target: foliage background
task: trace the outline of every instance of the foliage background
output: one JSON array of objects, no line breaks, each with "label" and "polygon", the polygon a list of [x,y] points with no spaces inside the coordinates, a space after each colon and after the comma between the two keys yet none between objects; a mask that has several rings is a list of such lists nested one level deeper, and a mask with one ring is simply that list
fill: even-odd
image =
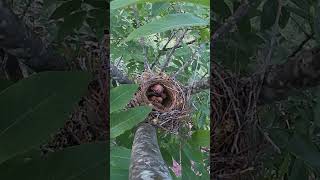
[{"label": "foliage background", "polygon": [[[99,126],[104,130],[87,130],[96,126],[87,122],[98,122],[101,117],[100,122],[106,122],[106,116],[96,113],[101,103],[96,101],[94,105],[88,105],[92,94],[88,90],[92,82],[103,81],[99,76],[104,58],[101,54],[106,43],[102,45],[107,21],[107,2],[102,0],[91,1],[65,0],[60,1],[36,0],[32,1],[24,0],[17,1],[6,1],[5,7],[2,0],[0,4],[3,11],[1,15],[4,20],[9,20],[6,26],[2,26],[1,33],[20,32],[10,40],[11,36],[5,36],[7,42],[12,43],[21,41],[26,44],[15,44],[11,47],[7,44],[2,43],[0,49],[0,60],[1,64],[0,73],[0,105],[1,109],[0,142],[0,179],[106,179],[106,170],[108,159],[106,140],[105,124]],[[46,51],[40,53],[49,53],[40,61],[46,61],[45,57],[61,58],[67,61],[65,71],[53,72],[42,72],[32,68],[27,62],[28,58],[33,58],[44,46]],[[8,52],[7,49],[25,45],[30,45],[19,49],[21,53]],[[50,148],[44,149],[43,145],[56,140],[57,144],[52,143]],[[3,17],[7,12],[15,14],[14,18]],[[79,137],[80,133],[89,133],[84,137]],[[77,113],[84,115],[74,119]],[[79,126],[67,126],[77,122]],[[20,31],[29,29],[32,35],[27,32]],[[97,99],[105,101],[103,95]],[[95,110],[88,114],[90,107]],[[100,132],[100,137],[92,135]],[[22,29],[9,29],[16,26]],[[18,56],[24,53],[31,56],[22,56]],[[32,37],[40,38],[41,42]],[[80,138],[75,142],[73,138]],[[41,47],[37,47],[40,43]]]},{"label": "foliage background", "polygon": [[[248,13],[239,20],[234,27],[215,43],[213,59],[225,68],[230,70],[235,74],[245,77],[251,76],[261,72],[261,67],[271,65],[284,63],[290,61],[292,57],[302,53],[311,48],[319,47],[319,2],[316,0],[307,0],[303,1],[295,0],[253,0],[248,2],[249,6]],[[284,99],[283,101],[271,101],[267,104],[259,107],[258,110],[259,118],[258,122],[263,129],[262,132],[266,134],[270,139],[257,160],[263,163],[259,166],[252,165],[257,170],[252,174],[259,179],[318,179],[320,170],[319,162],[320,154],[319,148],[320,142],[319,135],[320,131],[319,126],[319,87],[314,87],[307,89],[301,86],[294,90],[290,91],[294,95]],[[240,5],[245,4],[246,1],[228,0],[222,0],[215,3],[213,7],[212,19],[213,27],[219,28],[227,19],[234,14]],[[269,62],[266,65],[264,60],[271,48],[272,54]],[[281,11],[279,21],[276,21],[277,11],[280,3]],[[261,135],[259,131],[252,135],[252,137],[258,137]]]}]

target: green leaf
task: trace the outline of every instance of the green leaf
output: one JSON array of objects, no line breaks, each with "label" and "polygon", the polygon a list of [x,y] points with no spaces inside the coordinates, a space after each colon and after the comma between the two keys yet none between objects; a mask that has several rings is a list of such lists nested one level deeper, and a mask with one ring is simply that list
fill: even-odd
[{"label": "green leaf", "polygon": [[11,157],[28,150],[33,147],[38,145],[48,138],[50,134],[60,128],[68,117],[73,108],[73,106],[80,98],[84,93],[87,87],[90,77],[87,73],[79,72],[44,72],[29,77],[18,82],[6,89],[0,92],[0,112],[1,116],[0,127],[0,162],[3,162]]},{"label": "green leaf", "polygon": [[[320,126],[320,93],[317,93],[316,102],[316,104],[313,110],[314,111],[313,115],[314,113],[314,119],[315,123],[319,128]],[[319,27],[320,29],[320,26]]]},{"label": "green leaf", "polygon": [[289,6],[286,6],[287,10],[305,19],[309,19],[310,17],[310,15],[306,12],[298,8]]},{"label": "green leaf", "polygon": [[199,179],[198,175],[197,177],[196,175],[191,169],[191,165],[190,158],[189,160],[187,153],[186,155],[185,151],[182,151],[181,156],[181,165],[182,169],[181,174],[182,172],[182,178],[183,180],[186,179],[190,180],[193,179]]},{"label": "green leaf", "polygon": [[67,16],[64,18],[64,22],[59,26],[58,35],[58,39],[60,40],[69,35],[73,32],[75,31],[73,30],[77,30],[83,25],[87,12],[85,11],[79,11]]},{"label": "green leaf", "polygon": [[[320,6],[317,6],[314,20],[314,25],[313,25],[314,27],[315,35],[318,45],[320,42]],[[320,121],[319,119],[318,122]]]},{"label": "green leaf", "polygon": [[139,86],[136,84],[123,84],[125,85],[121,85],[110,90],[110,105],[111,103],[110,113],[123,109],[129,102],[133,97],[134,94],[137,90]]},{"label": "green leaf", "polygon": [[0,78],[0,92],[8,87],[13,84],[13,82],[6,80],[1,80]]},{"label": "green leaf", "polygon": [[152,8],[151,12],[152,16],[157,16],[162,11],[165,9],[166,9],[171,6],[170,5],[170,4],[163,2],[157,2],[153,4],[152,3]]},{"label": "green leaf", "polygon": [[129,178],[128,173],[129,175],[129,171],[128,170],[120,169],[119,169],[115,167],[111,166],[110,172],[111,170],[110,178],[111,180],[115,179],[113,180],[128,180]]},{"label": "green leaf", "polygon": [[204,163],[194,162],[194,169],[195,171],[200,173],[202,175],[200,176],[196,179],[202,180],[206,180],[210,179],[209,174],[210,173],[206,170],[206,166],[205,168],[203,164]]},{"label": "green leaf", "polygon": [[260,26],[261,30],[265,30],[270,28],[275,23],[276,17],[278,6],[278,0],[267,0],[263,6],[263,7],[261,18],[261,24]]},{"label": "green leaf", "polygon": [[95,8],[102,9],[106,11],[107,9],[107,1],[105,0],[84,0],[84,3],[88,4]]},{"label": "green leaf", "polygon": [[67,1],[62,4],[57,8],[56,9],[52,14],[50,17],[50,19],[57,19],[65,17],[72,13],[72,12],[77,10],[80,9],[81,5],[81,1],[79,0],[69,0],[71,1]]},{"label": "green leaf", "polygon": [[288,180],[307,180],[309,179],[308,176],[307,170],[304,163],[302,163],[304,162],[298,159],[297,158],[294,162],[294,164],[289,177]]},{"label": "green leaf", "polygon": [[280,167],[279,168],[279,177],[284,177],[285,175],[286,174],[287,174],[289,167],[291,159],[291,157],[290,153],[286,153],[285,157]]},{"label": "green leaf", "polygon": [[200,41],[203,42],[208,42],[210,39],[210,32],[209,28],[204,28],[206,29],[200,29]]},{"label": "green leaf", "polygon": [[290,18],[290,12],[286,7],[282,7],[281,9],[281,13],[279,21],[279,25],[281,28],[285,28]]},{"label": "green leaf", "polygon": [[174,159],[177,161],[181,160],[180,159],[180,150],[181,152],[180,147],[179,145],[175,143],[172,143],[166,148],[170,154],[173,158]]},{"label": "green leaf", "polygon": [[200,147],[196,148],[192,147],[189,143],[186,143],[183,147],[183,151],[189,159],[190,160],[197,162],[201,162],[203,160],[203,156],[201,150],[200,152]]},{"label": "green leaf", "polygon": [[239,24],[238,22],[239,32],[244,35],[245,35],[251,32],[251,24],[250,17],[247,15],[245,16],[244,17],[240,19]]},{"label": "green leaf", "polygon": [[167,165],[167,166],[171,166],[173,162],[172,157],[168,150],[164,148],[160,148],[161,153],[163,158]]},{"label": "green leaf", "polygon": [[108,175],[107,177],[106,169],[109,168],[109,164],[108,159],[107,161],[99,164],[95,166],[91,167],[88,169],[82,174],[78,176],[76,180],[89,180],[87,179],[96,180],[106,179],[110,177]]},{"label": "green leaf", "polygon": [[296,157],[302,160],[308,164],[315,169],[320,169],[320,153],[316,146],[306,137],[296,133],[292,138],[289,143],[288,146],[288,150],[293,153]]},{"label": "green leaf", "polygon": [[111,123],[110,121],[111,128],[111,132],[110,134],[111,138],[114,138],[120,135],[126,131],[132,128],[139,123],[145,120],[145,119],[151,111],[151,107],[143,106],[139,106],[139,107],[128,109],[130,110],[124,111],[119,111],[111,113],[110,117]]},{"label": "green leaf", "polygon": [[101,40],[104,34],[104,29],[106,28],[107,18],[106,13],[108,13],[106,10],[102,9],[93,9],[89,11],[86,21],[93,31],[94,32],[96,33],[97,38]]},{"label": "green leaf", "polygon": [[199,130],[195,132],[192,135],[190,143],[199,145],[200,146],[204,146],[208,147],[210,144],[210,131],[206,130]]},{"label": "green leaf", "polygon": [[111,148],[111,150],[110,154],[111,158],[110,163],[111,167],[110,171],[111,179],[121,179],[126,180],[128,179],[129,169],[131,154],[131,150],[123,147],[118,147],[120,146]]},{"label": "green leaf", "polygon": [[131,155],[131,150],[124,147],[118,146],[114,147],[112,147],[110,153],[110,157],[111,157],[110,161],[110,165],[116,167],[120,169],[124,169],[129,170],[130,159]]},{"label": "green leaf", "polygon": [[155,20],[149,23],[144,25],[130,33],[126,40],[127,41],[141,37],[150,35],[154,34],[177,28],[187,27],[194,26],[204,26],[208,25],[208,21],[205,20],[188,13],[181,13],[179,14],[171,14]]},{"label": "green leaf", "polygon": [[214,5],[213,6],[213,12],[214,12],[220,15],[225,18],[230,16],[231,14],[230,8],[228,6],[223,0],[221,2],[221,0],[219,1],[215,1]]},{"label": "green leaf", "polygon": [[132,130],[127,130],[127,131],[120,135],[116,138],[116,144],[123,147],[130,148],[132,147],[134,138],[134,131]]},{"label": "green leaf", "polygon": [[115,0],[110,3],[111,10],[119,9],[120,8],[124,8],[131,5],[135,4],[139,4],[148,2],[152,3],[163,2],[173,2],[171,1],[178,2],[176,1],[182,2],[186,2],[198,4],[203,5],[209,7],[210,5],[210,1],[208,0]]},{"label": "green leaf", "polygon": [[44,180],[50,179],[69,180],[87,180],[84,178],[91,174],[92,176],[88,179],[93,179],[97,180],[102,179],[106,179],[106,170],[102,167],[106,167],[106,162],[108,162],[107,149],[107,145],[103,143],[104,144],[85,144],[64,149],[64,150],[52,153],[48,153],[45,157],[42,156],[40,151],[34,149],[26,153],[17,156],[5,162],[0,165],[0,179],[4,179],[17,180],[21,179]]},{"label": "green leaf", "polygon": [[309,10],[309,5],[308,0],[289,0],[292,2],[298,7],[302,9],[303,9],[303,10],[308,12]]},{"label": "green leaf", "polygon": [[269,134],[271,138],[278,147],[283,149],[287,147],[288,143],[289,140],[291,135],[290,132],[284,129],[277,128],[273,128],[269,130],[268,134]]}]

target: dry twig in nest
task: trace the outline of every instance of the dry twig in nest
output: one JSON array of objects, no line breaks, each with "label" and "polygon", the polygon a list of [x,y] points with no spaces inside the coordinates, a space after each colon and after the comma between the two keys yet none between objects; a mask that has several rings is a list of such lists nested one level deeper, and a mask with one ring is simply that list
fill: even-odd
[{"label": "dry twig in nest", "polygon": [[[258,148],[261,141],[257,141],[257,144],[252,142],[253,132],[257,124],[258,124],[256,112],[257,97],[256,90],[259,83],[254,82],[250,79],[242,79],[227,72],[222,70],[218,65],[213,70],[213,77],[211,80],[212,87],[211,92],[212,103],[211,104],[213,118],[212,121],[212,132],[211,139],[213,143],[211,146],[211,165],[213,178],[226,179],[246,179],[251,172],[255,169],[255,156],[259,150]],[[256,148],[252,148],[253,145]]]}]

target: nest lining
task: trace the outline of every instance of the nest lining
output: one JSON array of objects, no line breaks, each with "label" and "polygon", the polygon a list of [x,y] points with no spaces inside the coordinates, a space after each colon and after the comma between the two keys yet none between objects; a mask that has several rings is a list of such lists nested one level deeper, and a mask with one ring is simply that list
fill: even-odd
[{"label": "nest lining", "polygon": [[[139,88],[134,97],[127,106],[132,107],[140,105],[150,105],[153,109],[146,120],[148,122],[170,133],[176,134],[181,126],[186,123],[189,116],[189,109],[187,105],[188,99],[189,96],[186,95],[182,85],[178,82],[163,73],[144,72],[141,76],[138,77]],[[151,93],[155,92],[151,89],[157,85],[160,85],[163,89],[162,94],[166,95],[162,102],[153,101]]]}]

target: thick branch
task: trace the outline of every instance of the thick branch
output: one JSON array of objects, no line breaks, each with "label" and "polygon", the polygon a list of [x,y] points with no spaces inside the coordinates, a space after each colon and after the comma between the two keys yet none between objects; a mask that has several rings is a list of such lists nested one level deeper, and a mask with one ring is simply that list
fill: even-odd
[{"label": "thick branch", "polygon": [[23,23],[17,17],[10,8],[8,8],[4,1],[0,1],[0,47],[6,52],[16,57],[21,60],[27,65],[34,70],[38,72],[48,70],[64,70],[68,67],[65,59],[53,52],[52,48],[46,48],[39,37],[38,37]]},{"label": "thick branch", "polygon": [[188,91],[189,89],[192,95],[193,94],[198,93],[202,91],[210,88],[209,79],[205,79],[200,81],[195,82],[191,85],[187,87]]},{"label": "thick branch", "polygon": [[292,94],[294,94],[294,90],[299,89],[303,89],[312,87],[316,86],[320,84],[320,49],[318,48],[305,51],[298,56],[294,58],[290,58],[286,63],[278,65],[272,65],[268,67],[266,72],[261,91],[260,98],[261,103],[267,103],[273,101],[285,99],[287,97]]},{"label": "thick branch", "polygon": [[115,80],[116,80],[121,84],[133,84],[134,82],[132,81],[124,74],[115,66],[111,64],[110,65],[110,71],[111,77]]},{"label": "thick branch", "polygon": [[133,144],[132,150],[130,167],[129,174],[129,179],[132,180],[155,179],[168,180],[172,179],[169,171],[162,157],[158,144],[157,140],[156,129],[152,125],[143,123],[139,126],[136,132]]}]

